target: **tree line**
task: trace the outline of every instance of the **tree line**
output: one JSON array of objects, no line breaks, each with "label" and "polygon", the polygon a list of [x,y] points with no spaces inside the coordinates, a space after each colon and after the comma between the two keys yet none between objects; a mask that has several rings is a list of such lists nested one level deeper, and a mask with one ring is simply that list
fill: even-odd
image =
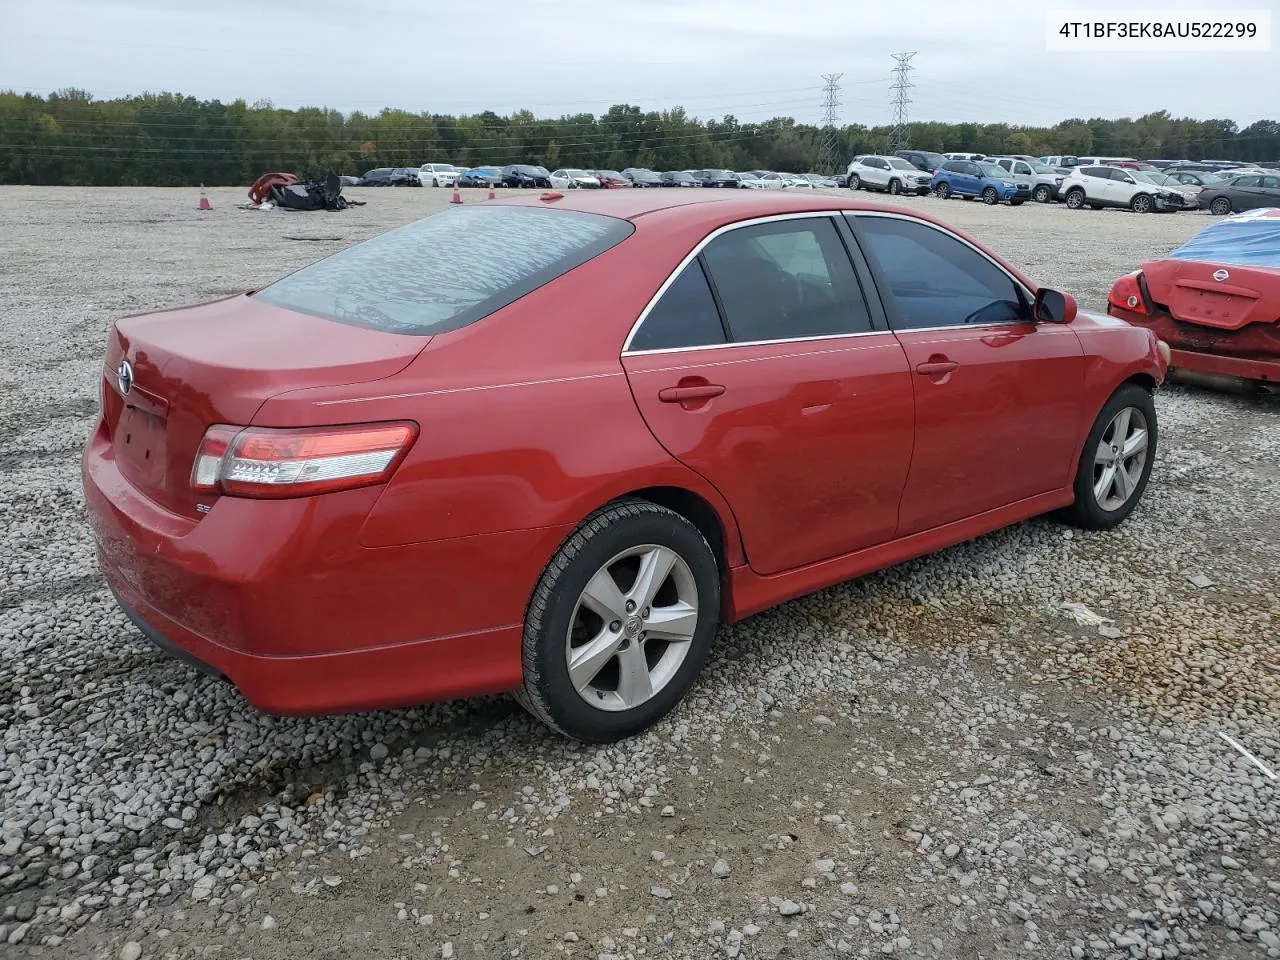
[{"label": "tree line", "polygon": [[[540,119],[525,110],[504,117],[491,112],[454,116],[386,108],[378,113],[350,113],[318,107],[283,109],[266,102],[202,100],[169,92],[98,101],[85,91],[70,89],[46,96],[0,91],[0,183],[67,185],[246,185],[265,171],[290,171],[306,177],[330,171],[356,175],[376,166],[412,166],[433,160],[468,166],[531,163],[549,167],[685,169],[711,168],[834,172],[820,169],[827,135],[834,136],[836,162],[842,168],[852,154],[887,151],[890,128],[853,124],[827,130],[783,116],[762,122],[740,122],[732,115],[701,121],[679,107],[653,112],[620,103],[599,116],[587,113]],[[1061,154],[1266,161],[1280,159],[1280,121],[1262,120],[1240,129],[1233,120],[1177,118],[1162,110],[1134,119],[1068,119],[1047,128],[1000,123],[915,122],[909,126],[909,146],[922,150],[1042,155]]]}]

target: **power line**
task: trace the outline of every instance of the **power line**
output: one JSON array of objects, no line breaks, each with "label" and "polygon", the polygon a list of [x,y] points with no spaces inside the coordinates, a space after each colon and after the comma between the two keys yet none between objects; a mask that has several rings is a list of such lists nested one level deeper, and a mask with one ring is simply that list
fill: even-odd
[{"label": "power line", "polygon": [[908,106],[911,102],[907,91],[914,86],[909,79],[911,68],[910,62],[916,52],[906,52],[891,55],[896,63],[893,70],[894,80],[889,89],[894,93],[892,103],[892,127],[889,137],[889,152],[905,149],[909,145]]},{"label": "power line", "polygon": [[836,132],[836,125],[838,121],[838,109],[841,104],[839,97],[840,89],[839,82],[844,73],[823,74],[824,86],[823,115],[823,133],[818,162],[818,173],[834,173],[836,168],[838,142]]}]

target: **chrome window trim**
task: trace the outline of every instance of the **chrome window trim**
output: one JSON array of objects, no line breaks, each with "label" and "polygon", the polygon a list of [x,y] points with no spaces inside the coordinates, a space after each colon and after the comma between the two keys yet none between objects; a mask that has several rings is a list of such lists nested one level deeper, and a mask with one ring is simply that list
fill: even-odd
[{"label": "chrome window trim", "polygon": [[621,356],[629,356],[699,350],[733,348],[762,345],[836,339],[890,333],[891,331],[870,330],[851,333],[745,342],[732,342],[646,350],[631,350],[631,344],[637,332],[658,302],[675,280],[692,261],[696,259],[705,247],[718,237],[734,230],[766,223],[806,219],[828,219],[841,216],[849,210],[806,211],[759,217],[738,221],[718,227],[701,240],[668,276],[648,302],[630,329],[622,347]]}]

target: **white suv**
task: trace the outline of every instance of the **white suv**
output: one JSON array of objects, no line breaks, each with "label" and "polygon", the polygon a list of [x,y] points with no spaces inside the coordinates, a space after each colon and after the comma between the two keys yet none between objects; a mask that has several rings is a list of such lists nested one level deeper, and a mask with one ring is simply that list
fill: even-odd
[{"label": "white suv", "polygon": [[418,174],[422,186],[443,187],[454,186],[457,182],[460,174],[457,168],[450,164],[444,163],[425,163],[420,166]]},{"label": "white suv", "polygon": [[1010,174],[1011,178],[1020,183],[1025,183],[1031,190],[1033,199],[1038,202],[1047,203],[1057,197],[1065,176],[1046,164],[1033,160],[1029,161],[1016,156],[996,158],[995,162]]},{"label": "white suv", "polygon": [[1062,182],[1059,195],[1069,209],[1077,210],[1087,206],[1096,210],[1105,207],[1123,207],[1142,213],[1158,210],[1181,210],[1187,206],[1185,196],[1180,192],[1134,176],[1131,171],[1111,166],[1081,166],[1073,169]]},{"label": "white suv", "polygon": [[848,167],[848,185],[850,189],[866,188],[883,191],[893,194],[907,193],[926,194],[930,192],[932,175],[920,170],[904,159],[894,156],[869,155],[856,158]]}]

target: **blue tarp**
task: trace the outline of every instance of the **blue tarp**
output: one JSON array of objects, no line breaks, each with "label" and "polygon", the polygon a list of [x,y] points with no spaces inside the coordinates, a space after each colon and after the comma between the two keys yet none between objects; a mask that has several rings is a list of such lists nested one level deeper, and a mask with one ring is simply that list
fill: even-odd
[{"label": "blue tarp", "polygon": [[1167,255],[1167,259],[1199,261],[1229,265],[1280,269],[1280,208],[1266,208],[1226,218],[1210,226]]}]

